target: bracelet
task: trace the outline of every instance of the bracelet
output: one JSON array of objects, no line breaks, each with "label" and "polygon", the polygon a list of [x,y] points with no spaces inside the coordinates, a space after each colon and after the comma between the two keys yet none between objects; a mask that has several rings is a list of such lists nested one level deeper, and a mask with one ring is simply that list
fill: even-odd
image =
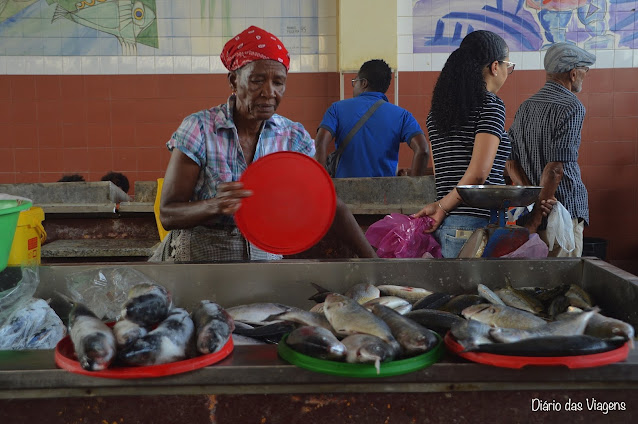
[{"label": "bracelet", "polygon": [[445,209],[443,207],[439,201],[438,204],[438,205],[440,209],[444,212],[446,216],[449,216],[449,212]]}]

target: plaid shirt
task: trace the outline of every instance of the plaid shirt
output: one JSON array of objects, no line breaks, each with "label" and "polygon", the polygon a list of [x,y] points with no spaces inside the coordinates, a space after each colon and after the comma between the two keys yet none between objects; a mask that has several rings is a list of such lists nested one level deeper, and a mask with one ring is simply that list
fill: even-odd
[{"label": "plaid shirt", "polygon": [[[569,90],[556,82],[547,82],[538,92],[523,102],[517,112],[509,133],[512,145],[511,158],[519,163],[533,185],[540,185],[540,179],[545,166],[550,162],[563,162],[564,174],[560,182],[555,195],[570,213],[573,219],[580,218],[589,223],[588,194],[582,179],[578,161],[578,152],[581,141],[581,132],[585,114],[585,108],[578,98]],[[546,224],[546,219],[543,219],[542,230]]]},{"label": "plaid shirt", "polygon": [[[177,148],[200,166],[200,174],[191,200],[202,200],[215,197],[218,183],[237,181],[248,166],[242,151],[233,117],[236,96],[231,95],[226,103],[209,109],[198,112],[186,117],[167,143],[169,151]],[[265,121],[260,134],[253,162],[268,154],[283,151],[295,151],[312,157],[315,153],[314,140],[300,123],[294,122],[275,113],[271,118]],[[221,217],[219,224],[234,224],[231,217]]]}]

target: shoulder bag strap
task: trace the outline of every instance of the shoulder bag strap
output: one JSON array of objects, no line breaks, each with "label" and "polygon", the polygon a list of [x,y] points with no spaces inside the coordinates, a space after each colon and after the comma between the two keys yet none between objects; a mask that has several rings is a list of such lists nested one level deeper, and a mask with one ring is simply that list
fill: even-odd
[{"label": "shoulder bag strap", "polygon": [[380,99],[372,105],[368,110],[353,127],[349,132],[340,145],[336,152],[336,156],[340,157],[343,152],[348,144],[354,136],[365,123],[380,106],[386,102],[382,99]]}]

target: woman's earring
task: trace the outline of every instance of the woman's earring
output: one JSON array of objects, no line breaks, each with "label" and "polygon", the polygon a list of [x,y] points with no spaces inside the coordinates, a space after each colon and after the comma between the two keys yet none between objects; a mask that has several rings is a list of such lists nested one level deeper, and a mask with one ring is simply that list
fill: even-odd
[{"label": "woman's earring", "polygon": [[498,74],[496,73],[493,75],[498,76]]}]

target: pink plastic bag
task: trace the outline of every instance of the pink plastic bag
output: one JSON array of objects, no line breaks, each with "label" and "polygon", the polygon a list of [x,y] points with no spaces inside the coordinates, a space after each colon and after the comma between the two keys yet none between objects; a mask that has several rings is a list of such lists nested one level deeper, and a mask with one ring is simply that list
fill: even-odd
[{"label": "pink plastic bag", "polygon": [[526,258],[530,259],[537,258],[547,258],[549,250],[547,244],[541,239],[537,233],[530,234],[529,240],[522,245],[517,249],[505,255],[501,256],[501,258]]},{"label": "pink plastic bag", "polygon": [[441,247],[432,235],[423,232],[432,227],[433,220],[429,217],[414,218],[407,215],[395,213],[386,216],[381,220],[374,223],[367,229],[365,236],[372,246],[377,247],[377,255],[381,258],[417,258],[428,257],[441,258]]}]

